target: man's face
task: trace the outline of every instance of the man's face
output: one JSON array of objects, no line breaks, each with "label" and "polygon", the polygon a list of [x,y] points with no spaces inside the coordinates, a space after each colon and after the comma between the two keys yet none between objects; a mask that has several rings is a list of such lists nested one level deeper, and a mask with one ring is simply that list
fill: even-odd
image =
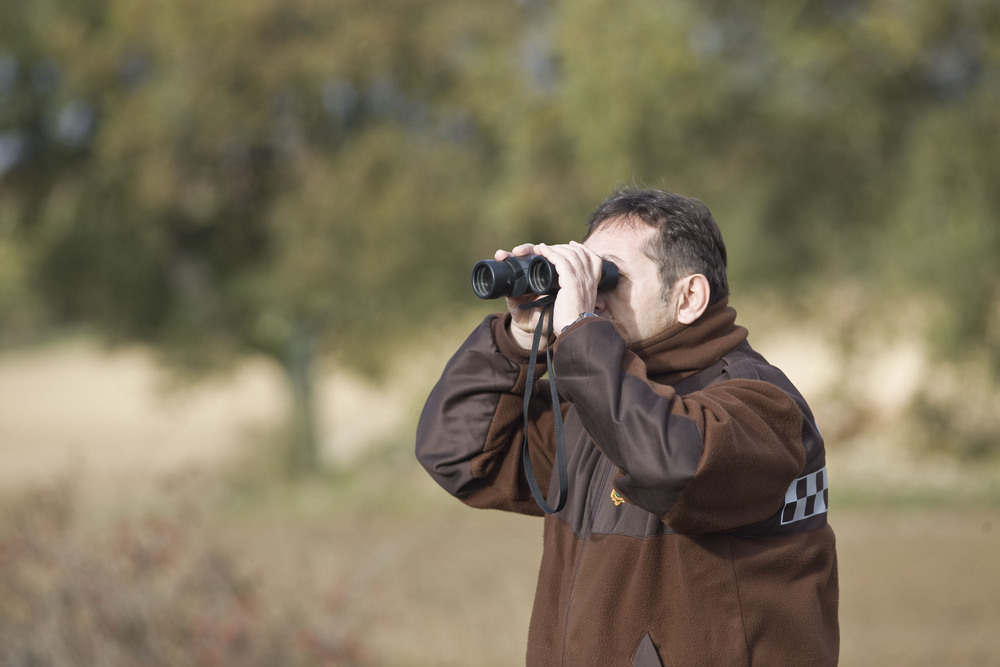
[{"label": "man's face", "polygon": [[611,319],[625,329],[629,343],[636,343],[660,334],[676,322],[675,304],[664,302],[661,284],[656,264],[644,251],[658,231],[642,223],[621,222],[612,220],[604,223],[588,237],[584,244],[603,258],[616,264],[621,272],[617,287],[610,291],[598,293],[595,309],[595,314]]}]

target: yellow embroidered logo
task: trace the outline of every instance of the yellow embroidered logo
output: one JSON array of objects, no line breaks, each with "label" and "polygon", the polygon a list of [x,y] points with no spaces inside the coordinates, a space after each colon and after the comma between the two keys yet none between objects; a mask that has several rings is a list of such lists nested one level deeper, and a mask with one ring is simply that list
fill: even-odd
[{"label": "yellow embroidered logo", "polygon": [[620,506],[621,504],[625,502],[625,498],[621,494],[620,495],[616,489],[612,489],[610,496],[611,499],[616,506]]}]

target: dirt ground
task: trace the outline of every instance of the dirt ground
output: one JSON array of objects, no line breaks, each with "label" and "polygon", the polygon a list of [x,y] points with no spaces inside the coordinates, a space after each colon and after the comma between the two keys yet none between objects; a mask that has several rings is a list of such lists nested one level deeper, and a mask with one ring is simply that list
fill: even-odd
[{"label": "dirt ground", "polygon": [[[134,348],[108,352],[83,339],[72,339],[0,354],[0,489],[44,481],[71,471],[105,483],[108,479],[138,481],[193,465],[218,464],[258,444],[261,432],[273,429],[285,414],[287,397],[283,380],[275,367],[262,361],[248,363],[234,374],[193,385],[171,383],[167,375],[159,371],[149,352]],[[348,375],[339,374],[318,379],[318,409],[323,453],[331,463],[350,459],[367,444],[380,442],[400,430],[407,401]]]},{"label": "dirt ground", "polygon": [[[332,489],[224,516],[219,533],[260,577],[294,595],[309,596],[333,589],[344,608],[344,628],[360,638],[371,664],[417,666],[522,664],[541,538],[538,520],[467,509],[445,497],[403,453],[384,465],[389,471],[361,474],[361,483],[332,480],[330,484],[362,484],[364,493]],[[160,474],[195,468],[212,468],[239,450],[249,431],[281,415],[283,397],[268,369],[252,367],[233,378],[163,401],[148,357],[137,351],[105,357],[86,344],[72,344],[0,357],[0,489],[7,490],[54,479],[70,470],[89,486],[127,503]],[[842,665],[1000,665],[1000,508],[990,503],[940,506],[838,505],[834,489],[830,518],[838,537],[841,589]],[[364,412],[372,387],[330,382],[340,406],[330,409],[330,421],[346,422],[352,414],[366,414],[367,430],[353,425],[326,443],[332,457],[346,456],[340,444],[381,441],[408,428],[406,410],[377,415]],[[367,501],[396,494],[396,500]]]},{"label": "dirt ground", "polygon": [[[350,582],[349,593],[355,600],[356,627],[375,665],[522,665],[541,543],[539,520],[440,504],[421,495],[420,510],[403,516],[343,517],[319,522],[308,530],[274,526],[287,558],[299,558],[297,571],[319,590],[331,575]],[[966,509],[958,510],[833,510],[831,519],[838,537],[841,589],[842,665],[858,666],[1000,665],[1000,509]]]}]

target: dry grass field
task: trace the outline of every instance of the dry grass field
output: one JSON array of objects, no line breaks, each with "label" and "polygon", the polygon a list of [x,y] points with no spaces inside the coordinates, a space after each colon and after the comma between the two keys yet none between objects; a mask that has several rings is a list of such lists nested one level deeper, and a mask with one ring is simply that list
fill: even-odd
[{"label": "dry grass field", "polygon": [[[387,510],[373,517],[362,511],[337,515],[336,507],[295,527],[277,516],[266,530],[256,523],[245,526],[244,540],[252,541],[264,533],[279,535],[283,558],[301,558],[309,565],[295,569],[321,580],[328,576],[350,583],[360,635],[374,665],[521,665],[540,546],[540,525],[536,520],[445,505],[421,496],[412,507]],[[918,510],[853,508],[834,512],[831,518],[838,536],[841,584],[842,665],[863,666],[906,665],[1000,665],[1000,509]]]},{"label": "dry grass field", "polygon": [[[103,356],[87,345],[75,343],[0,356],[0,496],[3,505],[0,560],[8,566],[0,584],[0,616],[7,619],[26,618],[25,605],[53,610],[79,633],[107,626],[89,610],[67,612],[58,606],[87,593],[94,578],[143,592],[146,580],[155,583],[145,600],[108,590],[95,597],[116,619],[164,600],[164,610],[148,615],[151,632],[163,627],[210,639],[218,651],[198,664],[266,664],[284,638],[297,643],[292,652],[300,664],[356,664],[420,666],[521,664],[540,548],[540,522],[529,518],[470,510],[445,497],[411,460],[406,401],[383,397],[380,404],[397,408],[381,415],[370,412],[372,387],[334,383],[330,422],[342,422],[338,438],[326,443],[338,465],[324,478],[289,487],[232,460],[245,459],[246,442],[260,442],[262,428],[281,413],[282,397],[266,369],[251,368],[237,377],[163,400],[148,360],[139,351]],[[838,496],[833,488],[831,518],[840,546],[842,665],[1000,665],[1000,509],[995,494],[962,495],[943,486],[930,495],[909,491],[868,501],[863,482]],[[223,603],[230,625],[204,627],[207,621],[162,587],[189,580],[194,572],[206,598],[190,598],[189,606]],[[14,580],[9,566],[19,549],[19,539],[56,564],[41,574],[28,566],[29,582]],[[72,657],[58,624],[35,636],[55,665],[88,664],[84,656]],[[73,512],[65,527],[55,531],[31,509],[55,493]],[[159,540],[166,534],[185,554],[223,554],[212,571],[186,561]],[[108,544],[120,546],[123,535],[138,560],[112,567]],[[273,644],[256,643],[258,662],[239,658],[249,635],[271,637]],[[339,448],[361,441],[382,443],[361,456]],[[41,602],[8,597],[27,590],[46,592]],[[0,645],[0,664],[14,664],[5,646]],[[366,416],[364,426],[347,422],[352,414]],[[136,561],[151,569],[144,575],[135,574]],[[144,664],[171,664],[148,657]]]}]

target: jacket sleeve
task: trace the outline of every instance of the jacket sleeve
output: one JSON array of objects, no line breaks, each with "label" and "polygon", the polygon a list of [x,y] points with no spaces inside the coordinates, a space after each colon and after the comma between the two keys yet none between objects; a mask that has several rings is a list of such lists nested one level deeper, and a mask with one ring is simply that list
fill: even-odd
[{"label": "jacket sleeve", "polygon": [[[524,433],[523,400],[529,357],[513,340],[506,328],[506,317],[491,315],[480,324],[449,361],[423,408],[416,431],[416,455],[421,464],[445,490],[471,506],[506,510],[538,515],[542,513],[532,496],[521,462]],[[542,489],[547,489],[555,457],[553,409],[547,381],[536,381],[529,412],[528,436],[533,470]],[[544,358],[536,367],[535,377],[540,378],[545,372]]]},{"label": "jacket sleeve", "polygon": [[614,487],[628,501],[656,515],[677,532],[724,532],[763,521],[781,509],[786,489],[803,468],[806,453],[802,443],[803,413],[793,397],[774,384],[760,379],[726,379],[687,395],[679,395],[669,386],[653,384],[623,370],[628,353],[625,342],[609,322],[594,321],[562,336],[553,360],[561,396],[574,405],[586,430],[600,449],[620,469]]}]

